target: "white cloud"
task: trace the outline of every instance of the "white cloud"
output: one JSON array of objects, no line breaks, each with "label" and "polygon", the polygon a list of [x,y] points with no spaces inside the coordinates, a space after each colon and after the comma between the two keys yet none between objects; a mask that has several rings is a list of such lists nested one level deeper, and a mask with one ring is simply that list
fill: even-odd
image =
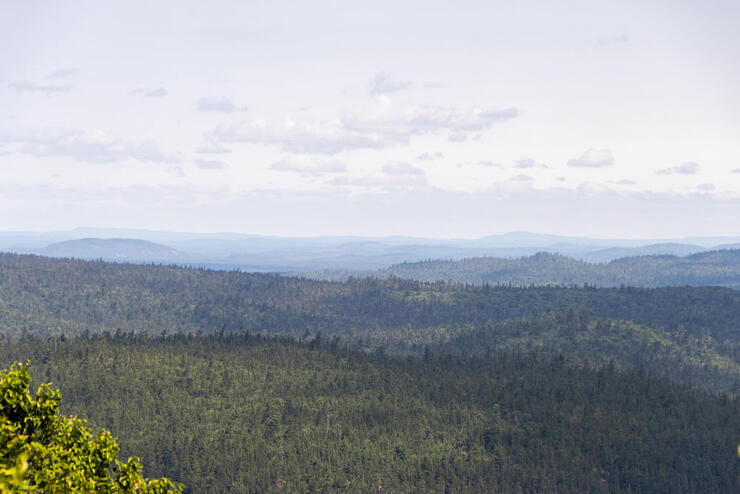
[{"label": "white cloud", "polygon": [[8,142],[20,144],[20,152],[39,157],[67,157],[78,161],[94,163],[107,163],[131,159],[135,160],[165,163],[175,163],[179,161],[176,157],[164,153],[153,140],[135,141],[118,139],[101,130],[72,131],[53,129],[16,131],[11,132],[0,132],[0,142]]},{"label": "white cloud", "polygon": [[79,74],[80,70],[77,68],[71,67],[73,68],[62,68],[54,71],[50,73],[45,77],[48,79],[58,79],[71,77]]},{"label": "white cloud", "polygon": [[697,186],[697,190],[702,191],[712,191],[716,189],[715,185],[711,183],[704,183]]},{"label": "white cloud", "polygon": [[657,174],[662,175],[680,174],[687,175],[693,175],[697,173],[700,167],[698,163],[694,162],[685,162],[679,165],[663,169],[656,172]]},{"label": "white cloud", "polygon": [[536,164],[534,160],[530,158],[523,158],[518,160],[516,164],[513,166],[516,168],[524,169],[533,168]]},{"label": "white cloud", "polygon": [[411,190],[420,187],[428,187],[428,181],[425,173],[422,169],[405,162],[389,162],[382,166],[380,175],[348,176],[336,177],[331,182],[332,185],[344,186],[351,186],[370,191],[380,192],[385,194]]},{"label": "white cloud", "polygon": [[195,162],[197,167],[203,169],[222,169],[227,167],[227,164],[222,161],[218,160],[212,160],[196,159]]},{"label": "white cloud", "polygon": [[24,82],[12,83],[7,86],[19,92],[38,92],[49,93],[69,91],[73,86],[67,84],[63,85],[37,84],[27,81],[22,81]]},{"label": "white cloud", "polygon": [[534,180],[531,176],[524,174],[520,174],[515,176],[514,176],[509,179],[510,181],[525,182],[530,182]]},{"label": "white cloud", "polygon": [[611,151],[606,149],[589,149],[584,152],[580,158],[574,158],[569,160],[567,164],[572,167],[578,167],[597,168],[613,166],[615,163]]},{"label": "white cloud", "polygon": [[385,72],[380,72],[370,81],[370,95],[378,95],[391,93],[407,89],[410,87],[410,83],[405,81],[395,81],[389,78]]},{"label": "white cloud", "polygon": [[498,168],[504,168],[504,165],[499,163],[494,162],[489,160],[483,160],[477,162],[478,165],[487,167]]},{"label": "white cloud", "polygon": [[622,34],[623,35],[618,35],[606,38],[598,39],[598,45],[605,46],[623,44],[629,42],[630,38],[626,35]]},{"label": "white cloud", "polygon": [[636,181],[629,179],[622,179],[618,181],[617,180],[616,184],[621,185],[632,185],[636,184]]},{"label": "white cloud", "polygon": [[449,136],[448,139],[449,142],[465,142],[467,139],[467,134],[461,132],[459,133],[455,133]]},{"label": "white cloud", "polygon": [[519,115],[517,108],[509,108],[495,111],[465,110],[427,105],[406,107],[398,111],[387,105],[374,114],[367,112],[357,113],[342,119],[342,123],[346,128],[358,131],[398,136],[408,140],[408,136],[431,134],[448,131],[454,134],[480,131],[490,128],[494,123],[515,118]]},{"label": "white cloud", "polygon": [[140,96],[150,98],[162,98],[167,96],[167,90],[161,86],[156,88],[137,88],[129,92],[129,96]]},{"label": "white cloud", "polygon": [[185,174],[183,170],[180,166],[179,166],[174,165],[167,168],[167,172],[179,178],[181,178],[185,177]]},{"label": "white cloud", "polygon": [[223,142],[241,142],[259,144],[276,145],[285,151],[297,153],[335,154],[344,151],[360,149],[379,149],[394,145],[404,145],[409,143],[411,137],[447,131],[455,133],[485,130],[495,123],[515,118],[519,110],[512,108],[496,111],[484,111],[476,110],[466,111],[430,106],[417,106],[394,110],[387,101],[383,101],[377,112],[359,112],[334,120],[310,121],[296,121],[288,117],[278,124],[260,118],[247,122],[235,122],[218,126],[212,134]]},{"label": "white cloud", "polygon": [[536,163],[536,161],[530,158],[525,157],[518,160],[514,167],[515,168],[523,169],[540,168],[546,169],[550,167],[542,163]]},{"label": "white cloud", "polygon": [[332,174],[343,173],[347,171],[347,167],[344,163],[334,160],[323,161],[301,160],[281,160],[270,165],[270,169],[282,172],[290,172],[310,176],[318,176],[328,174]]},{"label": "white cloud", "polygon": [[405,162],[389,162],[383,166],[381,170],[385,173],[389,175],[409,175],[424,176],[425,172],[421,168],[415,167]]},{"label": "white cloud", "polygon": [[740,174],[740,168],[736,168],[732,170],[731,173],[736,174]]},{"label": "white cloud", "polygon": [[347,130],[340,121],[307,122],[297,123],[287,118],[282,124],[274,125],[262,120],[234,123],[217,127],[213,133],[221,142],[234,143],[239,142],[259,144],[276,145],[285,151],[297,153],[318,154],[334,154],[346,150],[368,148],[381,148],[389,144],[380,135]]},{"label": "white cloud", "polygon": [[203,144],[195,150],[200,154],[226,154],[231,153],[231,150],[222,144],[211,134],[203,134]]},{"label": "white cloud", "polygon": [[246,111],[247,107],[242,107],[238,108],[228,97],[206,97],[204,98],[200,98],[197,102],[197,110],[204,112],[215,112],[230,113],[236,111]]},{"label": "white cloud", "polygon": [[444,154],[440,152],[436,151],[438,152],[425,152],[417,156],[416,159],[422,161],[432,161],[442,159],[444,158]]}]

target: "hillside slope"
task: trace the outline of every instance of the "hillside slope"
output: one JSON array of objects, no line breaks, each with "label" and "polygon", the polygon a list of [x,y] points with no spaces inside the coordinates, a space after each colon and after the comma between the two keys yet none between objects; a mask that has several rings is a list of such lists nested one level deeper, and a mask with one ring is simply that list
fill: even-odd
[{"label": "hillside slope", "polygon": [[740,291],[714,287],[684,287],[604,289],[548,287],[518,288],[452,285],[401,280],[354,279],[344,283],[334,283],[284,277],[276,275],[46,258],[37,256],[0,254],[0,331],[5,335],[19,336],[24,333],[44,336],[120,330],[153,333],[244,331],[295,334],[319,330],[332,334],[344,334],[371,329],[401,327],[428,327],[449,324],[477,324],[551,312],[574,310],[611,318],[628,320],[668,330],[682,326],[693,335],[708,334],[721,341],[738,339],[737,323],[740,319]]},{"label": "hillside slope", "polygon": [[515,259],[484,257],[445,261],[437,260],[399,264],[379,272],[379,276],[392,276],[423,281],[450,281],[460,283],[489,284],[501,284],[512,283],[516,285],[541,284],[581,285],[586,284],[604,287],[616,287],[621,285],[650,287],[667,286],[700,286],[713,285],[740,288],[740,249],[702,252],[683,257],[667,255],[627,257],[600,264],[594,264],[555,254],[543,253]]},{"label": "hillside slope", "polygon": [[[507,326],[496,326],[498,322],[521,321],[528,327],[521,338],[483,338],[493,352],[511,350],[513,342],[523,348],[545,348],[551,353],[567,353],[580,362],[594,358],[603,364],[611,359],[622,366],[644,365],[652,372],[735,394],[736,367],[740,359],[740,291],[714,287],[631,288],[607,289],[547,287],[519,288],[433,284],[402,280],[356,279],[342,284],[269,275],[44,258],[35,256],[0,255],[0,335],[16,338],[29,335],[52,337],[107,333],[185,334],[246,332],[289,335],[298,339],[321,332],[326,342],[336,338],[371,351],[384,347],[388,352],[422,354],[424,344],[440,351],[467,354],[479,352],[483,346],[477,334],[485,334],[492,327],[506,335]],[[580,320],[595,320],[587,338],[573,346],[572,335],[581,333],[580,323],[559,319],[559,315],[572,313]],[[617,347],[608,343],[615,327],[622,336]],[[598,319],[608,320],[605,327]]]},{"label": "hillside slope", "polygon": [[27,340],[2,347],[0,365],[14,359],[31,359],[33,374],[62,388],[66,413],[87,415],[94,426],[106,426],[119,438],[123,457],[136,451],[149,475],[165,475],[185,484],[189,492],[404,492],[637,492],[736,493],[740,464],[735,456],[740,428],[740,402],[648,377],[645,373],[573,367],[558,359],[511,355],[469,360],[449,357],[420,360],[394,360],[257,337],[226,335],[220,337],[149,339],[125,337],[50,341]]}]

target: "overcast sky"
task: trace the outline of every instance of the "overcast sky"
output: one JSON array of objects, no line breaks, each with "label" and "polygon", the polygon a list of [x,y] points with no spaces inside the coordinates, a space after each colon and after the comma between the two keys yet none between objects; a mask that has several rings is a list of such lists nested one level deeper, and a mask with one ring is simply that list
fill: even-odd
[{"label": "overcast sky", "polygon": [[740,1],[483,1],[479,2],[389,1],[182,1],[0,1],[0,230],[44,230],[97,226],[296,235],[356,234],[475,237],[515,230],[608,237],[669,237],[740,233]]}]

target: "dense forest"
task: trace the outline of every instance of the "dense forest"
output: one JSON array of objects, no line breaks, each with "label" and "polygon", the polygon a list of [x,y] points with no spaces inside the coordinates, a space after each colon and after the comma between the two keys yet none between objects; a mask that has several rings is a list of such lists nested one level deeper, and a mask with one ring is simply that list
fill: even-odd
[{"label": "dense forest", "polygon": [[47,384],[40,385],[34,394],[30,392],[31,377],[27,366],[14,362],[8,369],[0,369],[0,492],[4,494],[19,493],[54,493],[93,492],[103,494],[125,494],[133,492],[141,494],[176,494],[182,492],[182,486],[165,478],[151,480],[144,477],[139,459],[131,456],[125,462],[118,458],[120,449],[115,439],[105,430],[93,432],[82,418],[62,416],[59,412],[60,393]]},{"label": "dense forest", "polygon": [[[511,258],[480,257],[458,260],[433,260],[398,264],[372,275],[380,277],[395,276],[423,281],[451,281],[460,283],[489,284],[513,283],[517,285],[538,284],[580,285],[587,284],[602,287],[617,287],[623,285],[648,287],[669,286],[724,286],[740,289],[740,249],[701,252],[683,257],[672,255],[651,255],[619,258],[607,263],[591,263],[556,254],[542,252],[528,257]],[[316,273],[316,278],[342,278],[342,273]]]},{"label": "dense forest", "polygon": [[317,343],[224,333],[207,337],[177,336],[150,338],[126,334],[62,340],[28,338],[3,345],[0,365],[29,358],[37,382],[51,381],[63,391],[63,412],[88,417],[92,426],[109,428],[119,439],[122,455],[137,454],[148,475],[165,475],[186,485],[186,492],[424,492],[737,492],[740,480],[740,461],[735,457],[740,427],[740,401],[651,377],[641,370],[621,371],[609,365],[597,369],[570,365],[563,358],[511,353],[466,358],[429,354],[423,359],[391,359],[378,355],[327,348]]},{"label": "dense forest", "polygon": [[589,314],[570,311],[496,322],[492,321],[482,325],[450,326],[417,329],[404,328],[368,331],[348,339],[355,348],[379,351],[398,356],[409,355],[422,356],[426,354],[480,355],[515,352],[547,356],[557,355],[571,363],[598,367],[611,364],[623,368],[636,368],[680,382],[688,383],[740,397],[740,344],[727,342],[719,344],[709,336],[695,337],[682,330],[670,332],[626,321],[596,317]]},{"label": "dense forest", "polygon": [[676,380],[734,394],[738,394],[740,291],[717,287],[611,288],[518,287],[461,285],[400,280],[354,279],[341,283],[281,277],[276,275],[54,259],[35,256],[0,255],[0,334],[14,338],[35,335],[43,338],[105,333],[172,334],[209,334],[223,331],[289,335],[299,339],[313,338],[318,333],[329,344],[399,355],[421,355],[425,352],[465,354],[519,350],[548,354],[562,354],[570,361],[592,365],[612,361],[619,367],[638,367]]},{"label": "dense forest", "polygon": [[0,326],[5,335],[35,334],[44,336],[120,330],[158,334],[188,332],[247,331],[301,335],[307,330],[338,334],[398,327],[428,327],[453,324],[478,324],[546,313],[572,310],[674,330],[681,327],[695,336],[709,335],[720,341],[737,339],[737,322],[740,318],[740,291],[715,287],[611,288],[518,287],[417,282],[400,279],[352,279],[343,283],[281,277],[277,275],[218,271],[190,268],[55,259],[26,255],[0,254]]},{"label": "dense forest", "polygon": [[186,492],[735,492],[740,486],[740,464],[735,453],[740,437],[740,291],[721,287],[615,288],[460,284],[399,279],[353,278],[341,283],[263,274],[0,254],[0,367],[28,360],[37,383],[50,381],[63,390],[63,413],[87,417],[94,428],[106,427],[119,438],[122,456],[139,455],[148,476],[165,476],[186,484]]}]

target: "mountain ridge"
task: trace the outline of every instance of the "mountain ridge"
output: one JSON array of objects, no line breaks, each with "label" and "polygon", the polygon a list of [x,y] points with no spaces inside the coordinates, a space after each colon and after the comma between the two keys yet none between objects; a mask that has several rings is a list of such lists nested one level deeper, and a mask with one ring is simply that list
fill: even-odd
[{"label": "mountain ridge", "polygon": [[[463,259],[479,257],[495,257],[514,258],[531,255],[541,251],[561,254],[589,262],[607,262],[620,257],[659,254],[686,255],[722,246],[740,245],[740,237],[709,237],[694,239],[603,239],[519,232],[473,238],[457,238],[443,239],[395,236],[380,237],[352,236],[287,237],[233,233],[190,233],[142,230],[79,228],[71,231],[45,232],[0,232],[0,251],[23,253],[56,255],[50,247],[61,242],[97,238],[104,240],[129,239],[157,243],[178,252],[157,251],[148,255],[143,248],[140,254],[119,256],[103,251],[104,257],[116,260],[120,257],[135,262],[159,262],[163,260],[185,265],[246,269],[258,271],[307,272],[325,270],[370,271],[384,269],[396,264],[434,259]],[[94,247],[85,248],[81,243],[78,249],[71,252],[75,257],[91,259],[101,257],[101,251]]]},{"label": "mountain ridge", "polygon": [[170,247],[141,239],[115,238],[111,239],[89,238],[83,238],[54,243],[40,249],[39,253],[50,257],[62,257],[84,259],[101,259],[121,261],[135,261],[164,260],[173,259],[182,253]]}]

